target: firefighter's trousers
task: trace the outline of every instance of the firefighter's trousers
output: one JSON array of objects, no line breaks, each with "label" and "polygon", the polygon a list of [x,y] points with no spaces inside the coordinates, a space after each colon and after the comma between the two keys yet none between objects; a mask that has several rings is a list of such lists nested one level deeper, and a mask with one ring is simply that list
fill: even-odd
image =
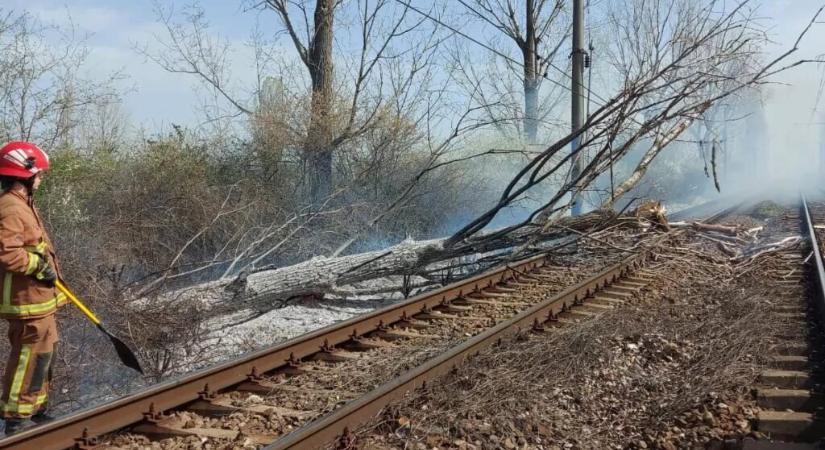
[{"label": "firefighter's trousers", "polygon": [[18,419],[27,418],[45,409],[48,399],[48,390],[51,377],[51,365],[55,344],[58,338],[55,315],[51,315],[41,318],[20,320],[8,318],[9,326],[8,335],[11,348],[3,379],[3,391],[0,402],[3,419]]}]

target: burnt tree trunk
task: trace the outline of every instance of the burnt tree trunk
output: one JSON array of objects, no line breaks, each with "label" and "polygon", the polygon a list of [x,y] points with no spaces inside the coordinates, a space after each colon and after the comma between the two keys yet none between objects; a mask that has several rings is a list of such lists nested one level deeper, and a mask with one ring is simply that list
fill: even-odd
[{"label": "burnt tree trunk", "polygon": [[317,0],[314,15],[314,35],[309,45],[306,62],[312,84],[311,115],[305,147],[305,157],[310,198],[313,203],[318,204],[331,193],[333,170],[333,101],[333,66],[332,49],[335,0]]},{"label": "burnt tree trunk", "polygon": [[594,231],[616,223],[617,218],[615,212],[606,210],[597,210],[581,216],[560,218],[551,225],[533,224],[490,239],[495,233],[481,234],[451,247],[445,246],[446,238],[426,241],[407,241],[380,251],[337,257],[319,257],[291,266],[261,270],[231,279],[222,279],[164,295],[170,299],[181,300],[195,298],[208,308],[242,310],[246,308],[263,309],[271,308],[285,300],[298,297],[322,297],[342,286],[391,276],[420,274],[433,264],[448,264],[454,258],[516,248],[523,245],[563,239]]},{"label": "burnt tree trunk", "polygon": [[[644,154],[634,170],[621,184],[614,189],[612,197],[602,204],[602,208],[612,208],[616,201],[625,194],[637,186],[646,173],[650,165],[664,148],[680,136],[696,120],[692,117],[688,117],[683,119],[666,132],[657,136],[654,141]],[[709,103],[699,107],[697,115],[702,113],[709,107]]]},{"label": "burnt tree trunk", "polygon": [[524,39],[519,38],[517,42],[522,52],[523,58],[523,69],[524,111],[524,134],[528,144],[536,144],[538,131],[538,108],[539,84],[539,68],[537,51],[536,18],[537,12],[533,0],[526,0],[526,31]]}]

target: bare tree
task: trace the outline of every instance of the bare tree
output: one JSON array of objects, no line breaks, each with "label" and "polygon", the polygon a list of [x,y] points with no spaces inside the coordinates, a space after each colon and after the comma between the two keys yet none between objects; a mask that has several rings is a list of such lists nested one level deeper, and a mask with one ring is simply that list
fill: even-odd
[{"label": "bare tree", "polygon": [[[311,103],[309,125],[304,149],[309,175],[310,197],[315,204],[328,197],[331,191],[333,171],[333,154],[336,139],[347,140],[346,131],[336,138],[334,129],[333,106],[334,95],[333,90],[334,65],[333,54],[333,34],[336,9],[340,4],[341,0],[315,0],[312,28],[306,20],[306,40],[301,40],[290,12],[290,3],[285,0],[266,0],[264,4],[275,11],[283,22],[301,60],[307,68],[311,81]],[[303,2],[297,2],[304,18],[307,19],[306,7]],[[358,112],[353,107],[352,116]]]},{"label": "bare tree", "polygon": [[[410,17],[406,8],[394,8],[391,0],[363,0],[345,5],[339,0],[295,1],[267,0],[248,3],[253,10],[272,11],[276,14],[295,51],[309,81],[309,107],[306,115],[292,113],[305,121],[289,124],[289,130],[300,136],[300,157],[310,201],[319,205],[336,190],[334,155],[346,146],[357,145],[357,140],[381,124],[411,113],[391,107],[406,102],[409,97],[405,90],[414,88],[417,83],[426,83],[427,66],[440,42],[438,29],[431,25],[422,30],[423,19]],[[174,22],[174,11],[157,3],[157,15],[166,29],[166,37],[158,37],[162,50],[154,51],[146,47],[139,50],[169,72],[195,75],[211,92],[227,101],[231,110],[229,116],[246,115],[264,129],[272,124],[270,117],[261,116],[260,100],[268,82],[278,80],[283,90],[290,90],[289,78],[301,80],[302,76],[264,46],[269,43],[259,37],[254,39],[258,83],[246,100],[233,85],[228,60],[231,48],[227,42],[209,33],[203,10],[196,6],[185,12],[183,23]],[[335,47],[336,19],[340,15],[351,21],[341,28],[351,36],[347,41],[356,43],[354,62],[335,67]],[[273,77],[273,70],[289,71],[291,76]],[[302,97],[299,88],[294,88],[298,98]]]},{"label": "bare tree", "polygon": [[521,54],[521,64],[511,68],[520,73],[523,86],[524,105],[523,110],[523,134],[529,144],[536,144],[537,140],[540,114],[539,107],[539,92],[541,84],[564,41],[558,37],[567,35],[569,26],[560,22],[565,2],[558,0],[526,0],[522,6],[511,0],[504,2],[497,0],[458,0],[472,16],[491,26],[516,45]]},{"label": "bare tree", "polygon": [[[553,144],[524,167],[504,192],[497,205],[462,229],[448,241],[448,245],[459,245],[462,241],[483,229],[501,209],[564,167],[570,159],[569,155],[552,165],[553,158],[579,134],[587,133],[583,144],[595,147],[595,153],[578,178],[566,182],[549,201],[526,221],[503,230],[499,234],[505,233],[529,223],[543,212],[565,210],[570,206],[561,202],[568,192],[584,190],[614,162],[624,157],[637,142],[649,139],[648,147],[639,163],[606,206],[639,182],[656,156],[714,104],[750,87],[762,84],[773,75],[810,61],[800,60],[784,66],[780,65],[794,52],[815,21],[811,21],[790,49],[776,58],[765,63],[740,65],[742,70],[732,76],[718,69],[731,62],[751,62],[754,55],[754,45],[767,41],[755,22],[749,1],[743,1],[728,10],[719,11],[716,1],[683,0],[678,2],[655,1],[634,3],[627,17],[617,20],[619,37],[612,55],[615,72],[620,75],[619,93],[606,100],[591,114],[580,133],[572,133]],[[814,16],[819,17],[821,9]]]},{"label": "bare tree", "polygon": [[18,13],[0,8],[0,140],[18,139],[35,141],[47,148],[54,148],[71,140],[71,135],[87,111],[119,101],[118,94],[113,84],[121,77],[116,73],[95,81],[82,78],[80,72],[87,61],[88,49],[85,44],[85,37],[72,28],[64,29],[44,25],[28,13]]}]

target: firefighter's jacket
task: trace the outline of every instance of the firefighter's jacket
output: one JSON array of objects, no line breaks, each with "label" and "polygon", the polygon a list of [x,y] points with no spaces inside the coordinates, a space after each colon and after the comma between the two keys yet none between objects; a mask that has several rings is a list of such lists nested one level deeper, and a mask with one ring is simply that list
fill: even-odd
[{"label": "firefighter's jacket", "polygon": [[27,193],[27,189],[22,184],[17,184],[5,193],[0,193],[0,279],[2,279],[2,304],[0,304],[0,317],[11,319],[28,319],[44,317],[54,314],[58,307],[66,302],[66,297],[55,288],[33,278],[41,260],[45,258],[60,277],[59,267],[51,243],[36,209]]}]

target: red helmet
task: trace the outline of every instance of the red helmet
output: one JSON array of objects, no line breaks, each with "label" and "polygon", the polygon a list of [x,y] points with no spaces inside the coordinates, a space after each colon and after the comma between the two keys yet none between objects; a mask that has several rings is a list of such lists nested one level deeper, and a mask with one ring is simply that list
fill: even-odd
[{"label": "red helmet", "polygon": [[42,150],[32,143],[20,141],[12,141],[0,148],[0,176],[9,176],[24,179],[28,179],[40,172],[49,169],[49,159],[47,154]]}]

